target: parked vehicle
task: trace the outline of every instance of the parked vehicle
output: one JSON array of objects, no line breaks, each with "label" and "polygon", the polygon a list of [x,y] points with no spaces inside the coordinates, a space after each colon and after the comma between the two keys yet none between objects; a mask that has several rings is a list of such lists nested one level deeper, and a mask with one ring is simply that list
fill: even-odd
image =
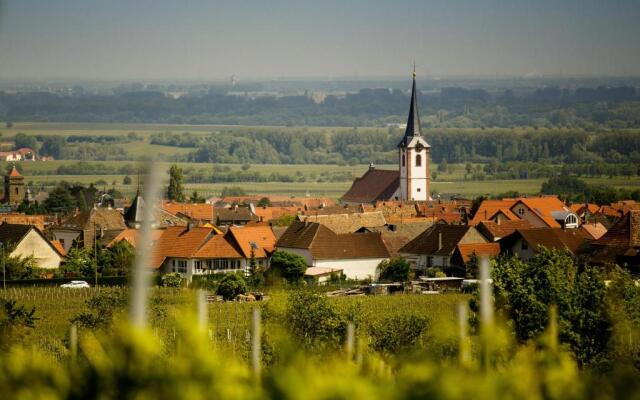
[{"label": "parked vehicle", "polygon": [[64,284],[63,284],[59,287],[64,288],[90,288],[90,285],[85,281],[71,281],[71,282]]}]

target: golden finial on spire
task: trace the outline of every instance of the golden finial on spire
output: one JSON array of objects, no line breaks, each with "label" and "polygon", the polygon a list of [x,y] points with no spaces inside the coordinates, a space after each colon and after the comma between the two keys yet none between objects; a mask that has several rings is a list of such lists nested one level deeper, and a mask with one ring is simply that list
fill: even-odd
[{"label": "golden finial on spire", "polygon": [[416,68],[415,61],[414,59],[413,66],[413,77],[415,80],[416,76]]}]

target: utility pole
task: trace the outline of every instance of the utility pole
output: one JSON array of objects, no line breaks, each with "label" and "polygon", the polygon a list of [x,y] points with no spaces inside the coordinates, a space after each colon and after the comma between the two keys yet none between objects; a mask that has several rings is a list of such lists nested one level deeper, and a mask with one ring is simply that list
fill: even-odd
[{"label": "utility pole", "polygon": [[98,272],[97,253],[97,239],[96,241],[97,236],[96,231],[96,225],[95,218],[93,222],[94,228],[94,266],[95,280],[94,285],[97,286],[98,284]]},{"label": "utility pole", "polygon": [[5,258],[4,243],[0,242],[0,246],[2,249],[2,256],[3,274],[3,289],[7,290],[6,289],[6,263]]}]

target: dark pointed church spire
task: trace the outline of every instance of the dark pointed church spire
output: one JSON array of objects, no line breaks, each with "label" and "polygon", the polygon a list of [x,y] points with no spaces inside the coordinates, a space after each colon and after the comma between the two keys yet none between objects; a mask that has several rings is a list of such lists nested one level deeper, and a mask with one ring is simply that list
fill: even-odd
[{"label": "dark pointed church spire", "polygon": [[415,66],[415,62],[414,64],[413,75],[412,90],[409,114],[408,117],[407,124],[404,136],[402,140],[398,146],[406,146],[411,139],[413,137],[422,135],[417,102],[416,77]]}]

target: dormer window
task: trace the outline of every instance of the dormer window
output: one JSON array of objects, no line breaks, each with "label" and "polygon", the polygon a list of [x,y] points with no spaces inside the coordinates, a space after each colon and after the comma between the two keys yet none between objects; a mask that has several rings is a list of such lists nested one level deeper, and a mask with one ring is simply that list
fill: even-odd
[{"label": "dormer window", "polygon": [[524,208],[519,208],[518,211],[518,215],[521,217],[523,217],[525,213],[525,212]]}]

